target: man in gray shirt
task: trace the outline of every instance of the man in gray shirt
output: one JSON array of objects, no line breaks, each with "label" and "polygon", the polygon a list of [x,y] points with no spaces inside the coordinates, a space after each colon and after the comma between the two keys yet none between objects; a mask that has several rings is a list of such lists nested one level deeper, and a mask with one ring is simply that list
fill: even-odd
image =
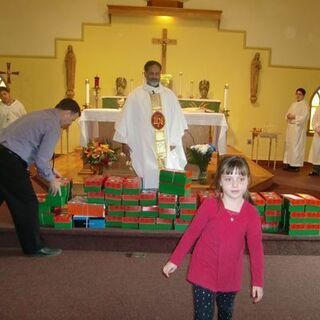
[{"label": "man in gray shirt", "polygon": [[18,119],[2,131],[0,135],[0,206],[4,200],[8,206],[13,219],[18,237],[24,254],[34,256],[54,256],[60,254],[63,250],[46,247],[42,241],[40,235],[40,230],[38,216],[38,201],[32,186],[27,168],[30,164],[35,164],[39,175],[49,182],[50,193],[55,194],[60,192],[60,182],[53,172],[50,164],[56,144],[60,136],[61,130],[69,127],[72,122],[78,118],[81,114],[80,108],[77,102],[71,99],[62,99],[54,109],[47,109],[30,113]]}]

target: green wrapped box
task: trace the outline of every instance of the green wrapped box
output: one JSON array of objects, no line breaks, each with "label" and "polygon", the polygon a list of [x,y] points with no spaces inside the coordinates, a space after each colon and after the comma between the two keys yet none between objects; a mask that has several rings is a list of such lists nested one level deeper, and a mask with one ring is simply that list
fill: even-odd
[{"label": "green wrapped box", "polygon": [[156,218],[139,218],[139,229],[144,230],[155,230],[156,228]]},{"label": "green wrapped box", "polygon": [[151,217],[149,218],[154,218],[158,217],[159,213],[158,214],[159,209],[158,206],[150,206],[146,207],[142,207],[140,215],[142,217],[147,217],[145,218]]},{"label": "green wrapped box", "polygon": [[143,206],[152,206],[157,204],[157,196],[158,190],[156,189],[145,189],[141,191],[140,198],[140,205]]},{"label": "green wrapped box", "polygon": [[124,206],[125,216],[130,217],[140,217],[141,211],[141,207],[139,206]]},{"label": "green wrapped box", "polygon": [[122,217],[111,216],[109,215],[105,218],[106,222],[106,227],[121,227],[122,225]]},{"label": "green wrapped box", "polygon": [[131,229],[138,229],[139,227],[139,218],[135,217],[122,217],[122,228]]},{"label": "green wrapped box", "polygon": [[159,206],[159,217],[165,219],[176,219],[177,213],[176,209],[166,208],[160,208]]},{"label": "green wrapped box", "polygon": [[192,180],[192,172],[190,171],[176,170],[160,170],[159,180],[161,185],[162,182],[167,183],[173,184],[184,185],[191,184]]},{"label": "green wrapped box", "polygon": [[190,194],[191,190],[191,182],[190,184],[182,185],[176,185],[165,182],[161,182],[160,180],[159,187],[159,192],[161,193],[172,194],[180,196],[187,196]]},{"label": "green wrapped box", "polygon": [[174,223],[174,229],[178,231],[185,231],[188,227],[190,225],[191,221],[186,221],[181,219],[177,219]]},{"label": "green wrapped box", "polygon": [[50,226],[50,227],[54,226],[54,214],[52,213],[39,213],[39,222],[40,226]]},{"label": "green wrapped box", "polygon": [[156,218],[156,229],[159,230],[172,230],[173,228],[173,220],[171,219]]}]

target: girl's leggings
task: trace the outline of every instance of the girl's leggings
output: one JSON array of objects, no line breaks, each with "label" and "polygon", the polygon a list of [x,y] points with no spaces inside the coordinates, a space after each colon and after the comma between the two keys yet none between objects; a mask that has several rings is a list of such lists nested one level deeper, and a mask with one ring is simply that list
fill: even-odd
[{"label": "girl's leggings", "polygon": [[193,291],[194,303],[195,315],[194,320],[212,320],[214,315],[215,301],[217,305],[218,316],[218,320],[231,320],[232,318],[233,308],[236,292],[213,292],[209,290],[193,284]]}]

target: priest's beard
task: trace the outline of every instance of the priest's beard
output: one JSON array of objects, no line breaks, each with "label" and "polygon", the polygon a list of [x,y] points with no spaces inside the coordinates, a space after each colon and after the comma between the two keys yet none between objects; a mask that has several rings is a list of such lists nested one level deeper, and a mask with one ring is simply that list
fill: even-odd
[{"label": "priest's beard", "polygon": [[158,87],[160,82],[158,79],[150,79],[152,80],[148,80],[147,83],[149,85],[153,87]]}]

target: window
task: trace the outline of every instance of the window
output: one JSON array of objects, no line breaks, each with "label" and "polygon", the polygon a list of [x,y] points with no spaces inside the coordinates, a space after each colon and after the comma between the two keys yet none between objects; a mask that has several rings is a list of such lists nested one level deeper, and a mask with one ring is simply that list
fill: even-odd
[{"label": "window", "polygon": [[310,118],[309,120],[308,133],[313,135],[314,131],[312,128],[312,123],[311,121],[314,114],[316,110],[316,109],[320,104],[320,86],[315,92],[311,98]]}]

